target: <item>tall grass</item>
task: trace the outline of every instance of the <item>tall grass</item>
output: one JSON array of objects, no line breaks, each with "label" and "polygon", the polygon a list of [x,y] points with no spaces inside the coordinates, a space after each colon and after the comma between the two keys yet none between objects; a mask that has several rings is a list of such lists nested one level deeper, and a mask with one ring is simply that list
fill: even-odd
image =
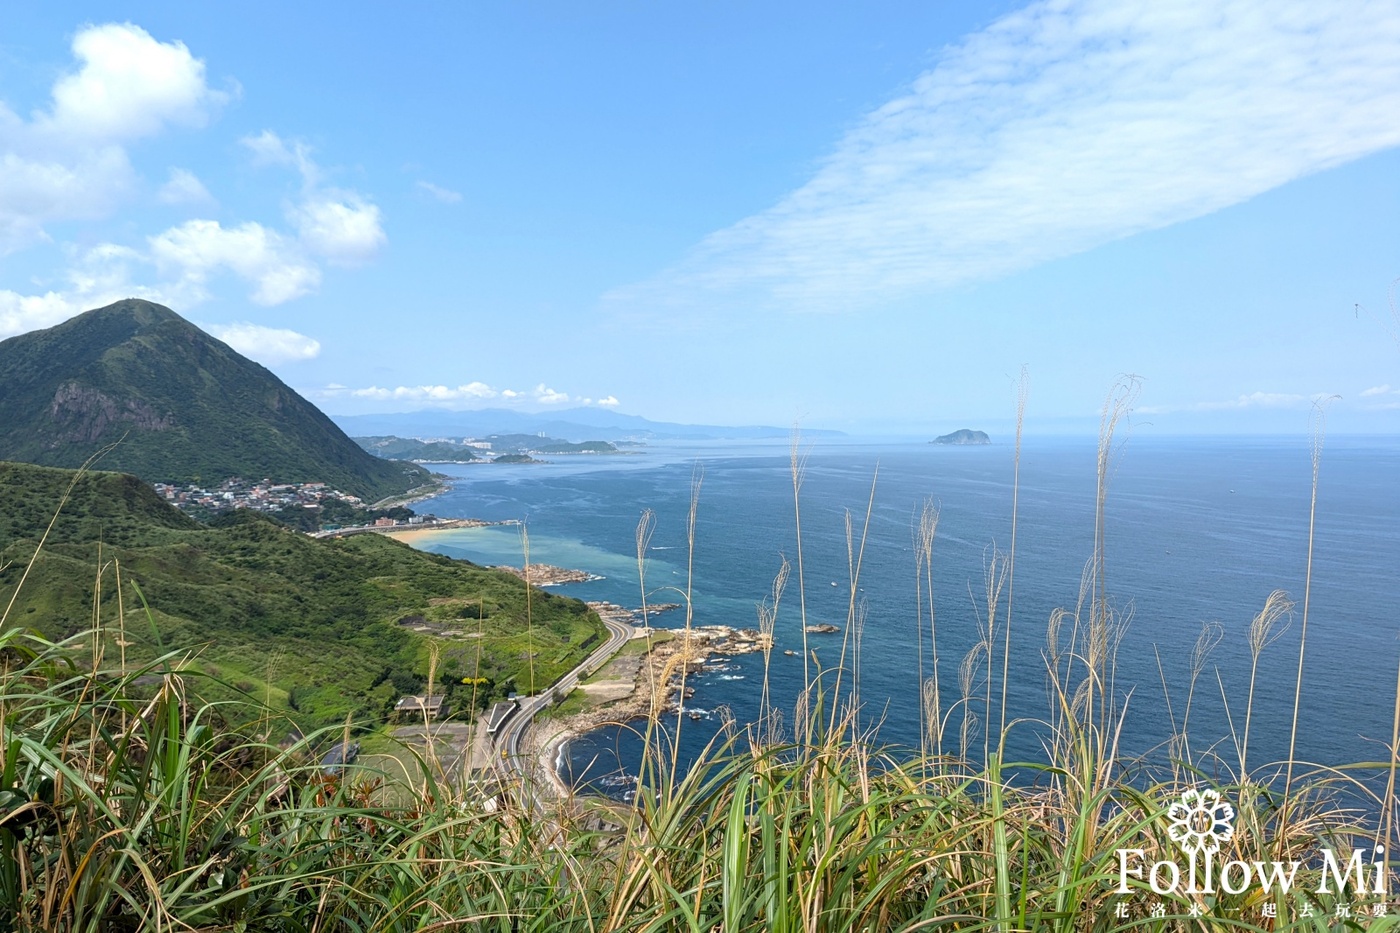
[{"label": "tall grass", "polygon": [[[128,619],[143,613],[117,567],[102,567],[93,586],[122,586],[119,615],[66,642],[52,643],[0,620],[0,930],[547,931],[1216,930],[1388,929],[1394,918],[1375,916],[1386,894],[1319,892],[1328,850],[1344,865],[1353,853],[1394,847],[1395,749],[1372,769],[1392,782],[1381,792],[1348,771],[1286,762],[1286,780],[1249,771],[1255,673],[1261,654],[1281,636],[1292,604],[1281,591],[1270,595],[1248,631],[1251,672],[1236,748],[1238,771],[1215,788],[1236,814],[1219,860],[1298,862],[1293,890],[1155,894],[1145,877],[1120,876],[1120,851],[1136,852],[1144,864],[1182,859],[1169,810],[1219,760],[1175,740],[1176,767],[1152,771],[1118,752],[1127,698],[1115,681],[1116,647],[1127,623],[1106,583],[1105,500],[1134,386],[1128,382],[1109,395],[1099,444],[1094,550],[1086,562],[1078,603],[1052,614],[1040,635],[1050,702],[1043,724],[1044,758],[1034,764],[1005,762],[1008,735],[1021,724],[1006,717],[1015,551],[989,551],[979,639],[959,669],[959,701],[944,708],[932,579],[937,511],[930,500],[914,525],[921,750],[896,753],[878,746],[861,725],[859,580],[865,535],[848,517],[849,647],[839,667],[826,671],[806,649],[801,536],[794,566],[784,558],[757,616],[764,633],[780,627],[784,594],[796,572],[806,680],[788,732],[765,684],[761,721],[752,729],[724,728],[693,766],[683,768],[671,735],[648,721],[641,788],[630,807],[595,799],[553,800],[514,776],[482,785],[444,778],[431,753],[403,748],[407,776],[361,764],[327,775],[316,752],[344,739],[339,728],[279,747],[286,724],[255,697],[218,705],[200,702],[199,679],[178,651],[135,667],[118,651]],[[1171,717],[1172,740],[1188,734],[1191,701],[1219,635],[1208,626],[1190,664],[1182,722]],[[645,559],[655,518],[645,512],[635,536],[644,611],[649,599]],[[692,559],[697,542],[699,474],[686,523]],[[799,526],[803,460],[794,441],[791,461]],[[661,673],[652,696],[660,696],[675,668]],[[682,589],[690,628],[691,575]]]}]

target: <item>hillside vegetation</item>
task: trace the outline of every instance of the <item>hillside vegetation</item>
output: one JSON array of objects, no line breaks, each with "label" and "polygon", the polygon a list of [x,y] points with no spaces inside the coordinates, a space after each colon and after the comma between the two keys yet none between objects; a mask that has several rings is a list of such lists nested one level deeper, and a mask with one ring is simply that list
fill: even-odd
[{"label": "hillside vegetation", "polygon": [[0,341],[0,369],[5,385],[0,397],[0,459],[77,469],[105,445],[117,444],[102,460],[102,468],[132,473],[148,481],[213,484],[233,476],[292,483],[321,482],[372,502],[430,482],[428,472],[413,464],[388,462],[365,453],[323,414],[268,371],[160,305],[134,298],[80,315],[51,328]]},{"label": "hillside vegetation", "polygon": [[[991,550],[979,646],[939,686],[937,653],[928,651],[933,676],[909,687],[920,720],[920,749],[880,749],[861,725],[859,610],[853,597],[836,666],[804,657],[804,687],[790,707],[769,693],[771,648],[764,652],[761,710],[747,727],[731,720],[690,769],[677,752],[688,719],[638,724],[642,762],[632,805],[555,797],[526,770],[504,769],[496,781],[443,783],[432,752],[405,748],[391,771],[375,755],[328,775],[316,754],[344,733],[334,726],[284,750],[271,743],[276,715],[248,696],[225,708],[198,703],[209,679],[172,653],[135,665],[111,648],[93,663],[89,644],[122,629],[106,585],[87,610],[95,533],[108,561],[135,527],[146,528],[151,545],[125,548],[123,579],[145,579],[153,605],[179,605],[180,585],[217,617],[211,596],[247,601],[218,631],[256,622],[252,580],[286,598],[375,607],[352,619],[329,618],[277,638],[319,637],[309,658],[331,655],[336,642],[399,634],[381,610],[417,599],[428,626],[484,611],[488,630],[498,613],[489,593],[518,593],[496,577],[473,594],[453,587],[480,571],[429,558],[405,564],[407,550],[367,534],[318,551],[307,540],[255,516],[233,516],[225,529],[195,529],[125,477],[92,476],[74,489],[82,518],[60,523],[38,566],[48,577],[26,581],[14,608],[0,610],[0,931],[378,931],[840,933],[904,930],[1154,933],[1385,931],[1397,928],[1395,825],[1400,714],[1378,760],[1335,767],[1247,759],[1253,714],[1290,715],[1288,709],[1255,709],[1255,692],[1233,699],[1231,740],[1192,752],[1184,719],[1165,716],[1167,757],[1155,762],[1124,757],[1118,745],[1131,692],[1115,683],[1117,633],[1125,622],[1107,588],[1101,539],[1086,566],[1080,603],[1042,620],[1013,619],[1008,583],[1016,554]],[[977,699],[976,665],[1007,665],[1012,642],[1028,637],[1047,647],[1042,667],[1014,672],[1046,686],[1040,761],[1005,762],[1008,734],[1020,727],[984,677],[980,722],[951,716]],[[804,568],[784,563],[757,611],[760,631],[806,630]],[[930,575],[938,514],[931,502],[919,516],[912,564],[930,650],[949,615],[936,613]],[[66,475],[24,467],[0,478],[18,493],[0,504],[6,522],[42,523],[44,511],[27,498],[55,495]],[[15,628],[33,589],[73,606],[28,614],[97,624],[56,645]],[[1271,646],[1293,604],[1276,590],[1248,628],[1253,661]],[[1101,526],[1114,422],[1127,403],[1118,394],[1105,409],[1096,513]],[[0,595],[12,593],[31,539],[4,545]],[[794,517],[803,466],[793,443]],[[639,551],[650,533],[649,512],[638,525]],[[853,560],[848,582],[853,595],[863,581]],[[561,623],[574,609],[553,603]]]},{"label": "hillside vegetation", "polygon": [[[0,607],[14,599],[8,625],[27,627],[55,640],[89,630],[96,614],[109,621],[104,636],[108,656],[142,660],[174,648],[195,650],[195,666],[227,686],[271,701],[308,726],[345,719],[375,722],[401,693],[420,690],[428,673],[430,646],[440,654],[438,680],[449,693],[466,677],[487,679],[464,691],[481,703],[510,691],[535,692],[580,662],[603,632],[601,621],[579,601],[535,590],[527,613],[525,583],[508,574],[417,550],[377,534],[316,541],[253,512],[236,511],[203,526],[167,505],[144,483],[128,475],[71,471],[0,462]],[[25,570],[54,514],[57,518],[31,569]]]},{"label": "hillside vegetation", "polygon": [[361,448],[378,457],[392,459],[417,460],[452,462],[465,462],[480,459],[476,449],[463,445],[438,441],[430,442],[412,438],[403,438],[395,436],[352,437]]}]

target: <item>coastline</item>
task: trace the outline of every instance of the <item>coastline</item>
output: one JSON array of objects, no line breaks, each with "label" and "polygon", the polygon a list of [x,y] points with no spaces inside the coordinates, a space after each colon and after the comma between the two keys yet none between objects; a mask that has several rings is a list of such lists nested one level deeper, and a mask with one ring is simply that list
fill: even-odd
[{"label": "coastline", "polygon": [[450,529],[434,528],[406,528],[402,529],[394,528],[379,532],[386,536],[416,547],[425,542],[430,542]]},{"label": "coastline", "polygon": [[432,474],[432,480],[427,484],[407,491],[397,496],[390,496],[371,504],[369,508],[378,509],[385,509],[393,507],[405,507],[434,498],[449,490],[451,478],[437,474]]},{"label": "coastline", "polygon": [[397,525],[378,527],[366,526],[363,530],[382,534],[411,545],[416,546],[418,542],[431,541],[444,533],[467,528],[476,528],[504,524],[506,522],[494,522],[478,519],[440,519],[435,521],[418,525]]},{"label": "coastline", "polygon": [[[556,796],[565,797],[575,793],[560,773],[561,754],[570,741],[598,728],[647,720],[658,721],[664,714],[676,711],[693,690],[684,684],[684,678],[701,674],[712,659],[772,649],[772,639],[755,630],[715,625],[694,628],[689,632],[670,629],[639,629],[632,640],[649,642],[640,651],[624,649],[576,690],[585,693],[584,708],[578,712],[538,719],[525,734],[525,750],[532,761],[540,786],[548,785]],[[603,603],[589,603],[600,614],[608,612],[635,618],[633,611]]]}]

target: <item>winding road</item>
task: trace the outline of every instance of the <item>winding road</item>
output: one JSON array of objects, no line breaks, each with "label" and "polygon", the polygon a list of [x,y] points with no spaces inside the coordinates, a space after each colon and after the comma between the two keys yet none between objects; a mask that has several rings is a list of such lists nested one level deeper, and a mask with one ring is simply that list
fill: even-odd
[{"label": "winding road", "polygon": [[500,728],[496,737],[496,747],[499,751],[503,771],[508,775],[514,773],[523,779],[529,773],[530,763],[522,758],[520,748],[523,735],[539,712],[550,704],[554,697],[565,698],[578,686],[581,679],[593,673],[610,660],[637,631],[631,624],[599,614],[609,633],[608,639],[585,660],[562,678],[553,687],[538,695],[520,698],[519,707]]}]

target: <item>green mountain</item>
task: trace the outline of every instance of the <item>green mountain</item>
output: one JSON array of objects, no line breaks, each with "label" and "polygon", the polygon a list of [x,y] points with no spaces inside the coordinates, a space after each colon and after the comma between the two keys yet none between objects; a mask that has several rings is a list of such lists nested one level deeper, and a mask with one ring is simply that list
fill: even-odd
[{"label": "green mountain", "polygon": [[53,639],[75,637],[88,641],[96,606],[107,662],[123,656],[134,665],[174,648],[192,651],[195,669],[218,680],[200,679],[200,692],[213,699],[240,691],[285,708],[308,727],[338,722],[351,713],[360,721],[380,718],[402,693],[422,692],[432,652],[437,652],[436,692],[447,692],[457,710],[509,693],[542,690],[584,659],[605,633],[601,621],[580,601],[535,589],[526,603],[526,584],[511,574],[419,551],[382,535],[364,534],[338,539],[312,539],[248,510],[237,510],[204,526],[164,503],[148,485],[127,474],[87,473],[0,462],[0,628],[24,626]]},{"label": "green mountain", "polygon": [[465,462],[482,459],[474,448],[454,443],[428,442],[417,439],[392,436],[352,437],[361,448],[378,457],[395,459],[452,462]]},{"label": "green mountain", "polygon": [[383,460],[366,453],[319,411],[263,367],[242,356],[161,305],[130,298],[78,316],[47,330],[28,333],[0,342],[0,459],[76,469],[106,445],[118,444],[99,461],[102,468],[131,473],[149,481],[213,484],[233,476],[287,483],[319,482],[372,502],[430,482],[428,472],[414,465]]}]

